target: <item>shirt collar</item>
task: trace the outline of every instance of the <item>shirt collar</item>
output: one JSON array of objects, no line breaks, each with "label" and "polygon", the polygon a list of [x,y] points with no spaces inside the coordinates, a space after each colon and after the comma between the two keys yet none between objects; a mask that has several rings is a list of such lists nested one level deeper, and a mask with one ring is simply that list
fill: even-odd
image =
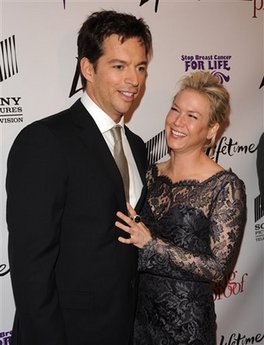
[{"label": "shirt collar", "polygon": [[[92,117],[96,123],[101,133],[105,133],[106,132],[116,125],[115,121],[113,121],[111,117],[104,112],[88,95],[85,91],[83,94],[81,98],[81,102]],[[119,123],[118,123],[124,130],[124,117],[122,116]]]}]

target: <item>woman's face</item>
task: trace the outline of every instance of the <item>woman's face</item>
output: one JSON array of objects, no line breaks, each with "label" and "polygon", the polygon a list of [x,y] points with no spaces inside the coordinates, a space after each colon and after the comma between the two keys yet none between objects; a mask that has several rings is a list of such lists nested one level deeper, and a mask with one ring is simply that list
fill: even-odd
[{"label": "woman's face", "polygon": [[172,150],[178,152],[189,152],[197,150],[203,150],[206,141],[214,136],[219,126],[218,124],[209,127],[208,125],[210,113],[210,104],[208,98],[204,94],[192,89],[185,89],[176,96],[169,112],[166,117],[165,128],[168,147]]}]

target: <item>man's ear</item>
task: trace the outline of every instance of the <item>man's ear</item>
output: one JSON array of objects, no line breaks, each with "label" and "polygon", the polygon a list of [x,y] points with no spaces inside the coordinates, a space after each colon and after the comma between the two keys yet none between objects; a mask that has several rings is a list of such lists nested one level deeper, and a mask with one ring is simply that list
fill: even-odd
[{"label": "man's ear", "polygon": [[83,57],[80,61],[80,68],[82,76],[88,81],[91,82],[93,79],[94,70],[93,66],[88,59],[89,58]]}]

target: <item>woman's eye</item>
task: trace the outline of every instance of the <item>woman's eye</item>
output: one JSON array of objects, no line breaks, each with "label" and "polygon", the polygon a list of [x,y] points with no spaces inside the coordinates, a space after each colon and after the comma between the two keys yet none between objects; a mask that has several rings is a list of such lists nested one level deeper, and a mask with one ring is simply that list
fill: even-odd
[{"label": "woman's eye", "polygon": [[144,66],[139,66],[138,69],[138,71],[143,72],[147,71],[146,70],[146,67]]}]

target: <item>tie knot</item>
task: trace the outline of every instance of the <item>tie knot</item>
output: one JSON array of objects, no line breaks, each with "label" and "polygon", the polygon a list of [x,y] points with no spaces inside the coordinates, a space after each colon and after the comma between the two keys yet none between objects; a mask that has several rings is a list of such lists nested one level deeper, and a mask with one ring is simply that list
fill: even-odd
[{"label": "tie knot", "polygon": [[119,125],[117,125],[111,128],[111,132],[113,136],[115,142],[117,142],[121,140],[121,126]]}]

